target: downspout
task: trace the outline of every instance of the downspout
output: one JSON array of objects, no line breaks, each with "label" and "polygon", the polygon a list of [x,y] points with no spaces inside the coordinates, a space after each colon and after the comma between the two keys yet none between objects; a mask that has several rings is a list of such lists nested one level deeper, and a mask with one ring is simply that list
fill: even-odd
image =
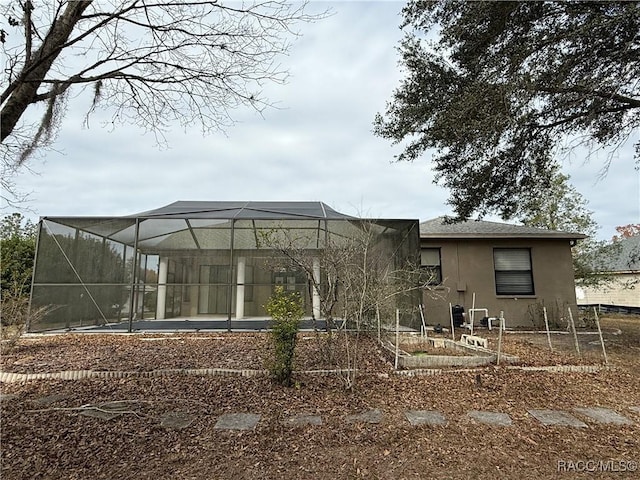
[{"label": "downspout", "polygon": [[128,334],[132,332],[132,325],[134,313],[135,301],[135,297],[136,281],[138,265],[138,246],[139,226],[140,222],[139,218],[136,218],[135,227],[134,243],[133,247],[134,251],[131,280],[130,289],[129,316]]}]

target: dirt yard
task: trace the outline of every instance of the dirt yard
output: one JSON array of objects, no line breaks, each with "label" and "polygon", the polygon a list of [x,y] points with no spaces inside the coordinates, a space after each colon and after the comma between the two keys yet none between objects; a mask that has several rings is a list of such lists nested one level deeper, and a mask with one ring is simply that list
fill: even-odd
[{"label": "dirt yard", "polygon": [[[330,367],[325,335],[300,334],[294,388],[275,386],[266,376],[199,376],[171,373],[153,378],[140,373],[163,369],[222,368],[260,370],[268,356],[268,337],[264,334],[132,335],[67,335],[24,338],[0,359],[1,372],[40,373],[79,370],[139,372],[124,378],[93,378],[75,381],[45,380],[1,384],[1,475],[3,480],[16,479],[337,479],[365,478],[369,479],[638,478],[638,472],[587,471],[585,465],[637,465],[640,461],[640,379],[640,317],[603,318],[610,368],[593,373],[562,373],[516,370],[496,366],[424,376],[408,376],[394,373],[392,358],[371,339],[361,338],[358,343],[358,373],[354,390],[346,391],[341,376],[308,372]],[[523,365],[600,365],[603,359],[597,336],[580,335],[582,359],[572,352],[573,336],[557,333],[552,340],[554,351],[549,352],[546,335],[509,334],[503,337],[504,352],[520,356]],[[544,426],[526,412],[530,409],[559,409],[574,414],[577,407],[606,407],[633,421],[628,425],[612,425],[586,421],[587,428]],[[217,420],[225,413],[254,413],[262,416],[254,431],[214,430]],[[449,422],[442,426],[411,426],[403,414],[409,410],[438,410]],[[466,416],[471,409],[507,413],[514,423],[508,427],[480,424]],[[384,414],[380,424],[346,423],[347,416],[378,408]],[[293,426],[284,420],[301,413],[320,416],[323,424]],[[184,428],[167,427],[162,420],[166,414],[179,414],[194,420]],[[100,412],[102,404],[118,401],[124,408],[112,418],[86,414]],[[331,352],[342,356],[342,338]],[[493,330],[489,336],[492,348],[497,340]]]}]

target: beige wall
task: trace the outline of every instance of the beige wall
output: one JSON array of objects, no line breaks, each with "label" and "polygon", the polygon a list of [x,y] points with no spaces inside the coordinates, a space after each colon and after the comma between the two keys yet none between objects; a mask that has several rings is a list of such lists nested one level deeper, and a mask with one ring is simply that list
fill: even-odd
[{"label": "beige wall", "polygon": [[583,305],[598,304],[636,307],[640,307],[640,273],[621,273],[616,275],[613,281],[604,286],[596,288],[592,287],[580,287],[576,288],[578,304]]},{"label": "beige wall", "polygon": [[[428,324],[449,325],[449,303],[463,305],[467,311],[472,307],[472,295],[476,294],[476,308],[488,308],[490,317],[498,317],[500,310],[504,312],[507,327],[514,326],[533,326],[530,306],[536,307],[547,306],[548,311],[564,309],[569,305],[575,308],[576,298],[570,245],[568,240],[544,239],[465,239],[437,240],[423,239],[420,244],[424,248],[440,248],[443,286],[425,294],[424,302]],[[493,257],[493,248],[530,248],[535,294],[530,296],[496,296]],[[483,314],[477,313],[476,320]]]}]

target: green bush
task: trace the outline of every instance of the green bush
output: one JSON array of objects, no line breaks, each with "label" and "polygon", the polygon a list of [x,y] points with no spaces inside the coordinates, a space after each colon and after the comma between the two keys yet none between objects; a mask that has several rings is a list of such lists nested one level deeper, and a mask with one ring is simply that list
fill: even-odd
[{"label": "green bush", "polygon": [[274,350],[274,355],[268,365],[271,374],[274,380],[285,386],[292,386],[293,363],[299,325],[304,313],[302,301],[298,292],[285,292],[284,287],[278,286],[265,307],[266,311],[273,318],[270,334]]},{"label": "green bush", "polygon": [[18,213],[3,217],[0,221],[0,283],[2,296],[8,296],[13,297],[22,295],[28,299],[30,291],[35,252],[36,234],[35,226]]}]

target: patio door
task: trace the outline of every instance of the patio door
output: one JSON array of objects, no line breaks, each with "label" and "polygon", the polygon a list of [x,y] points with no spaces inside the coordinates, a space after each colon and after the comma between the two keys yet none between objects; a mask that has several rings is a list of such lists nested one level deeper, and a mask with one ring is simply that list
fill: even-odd
[{"label": "patio door", "polygon": [[226,314],[229,307],[229,265],[201,265],[200,268],[198,310],[198,314]]}]

